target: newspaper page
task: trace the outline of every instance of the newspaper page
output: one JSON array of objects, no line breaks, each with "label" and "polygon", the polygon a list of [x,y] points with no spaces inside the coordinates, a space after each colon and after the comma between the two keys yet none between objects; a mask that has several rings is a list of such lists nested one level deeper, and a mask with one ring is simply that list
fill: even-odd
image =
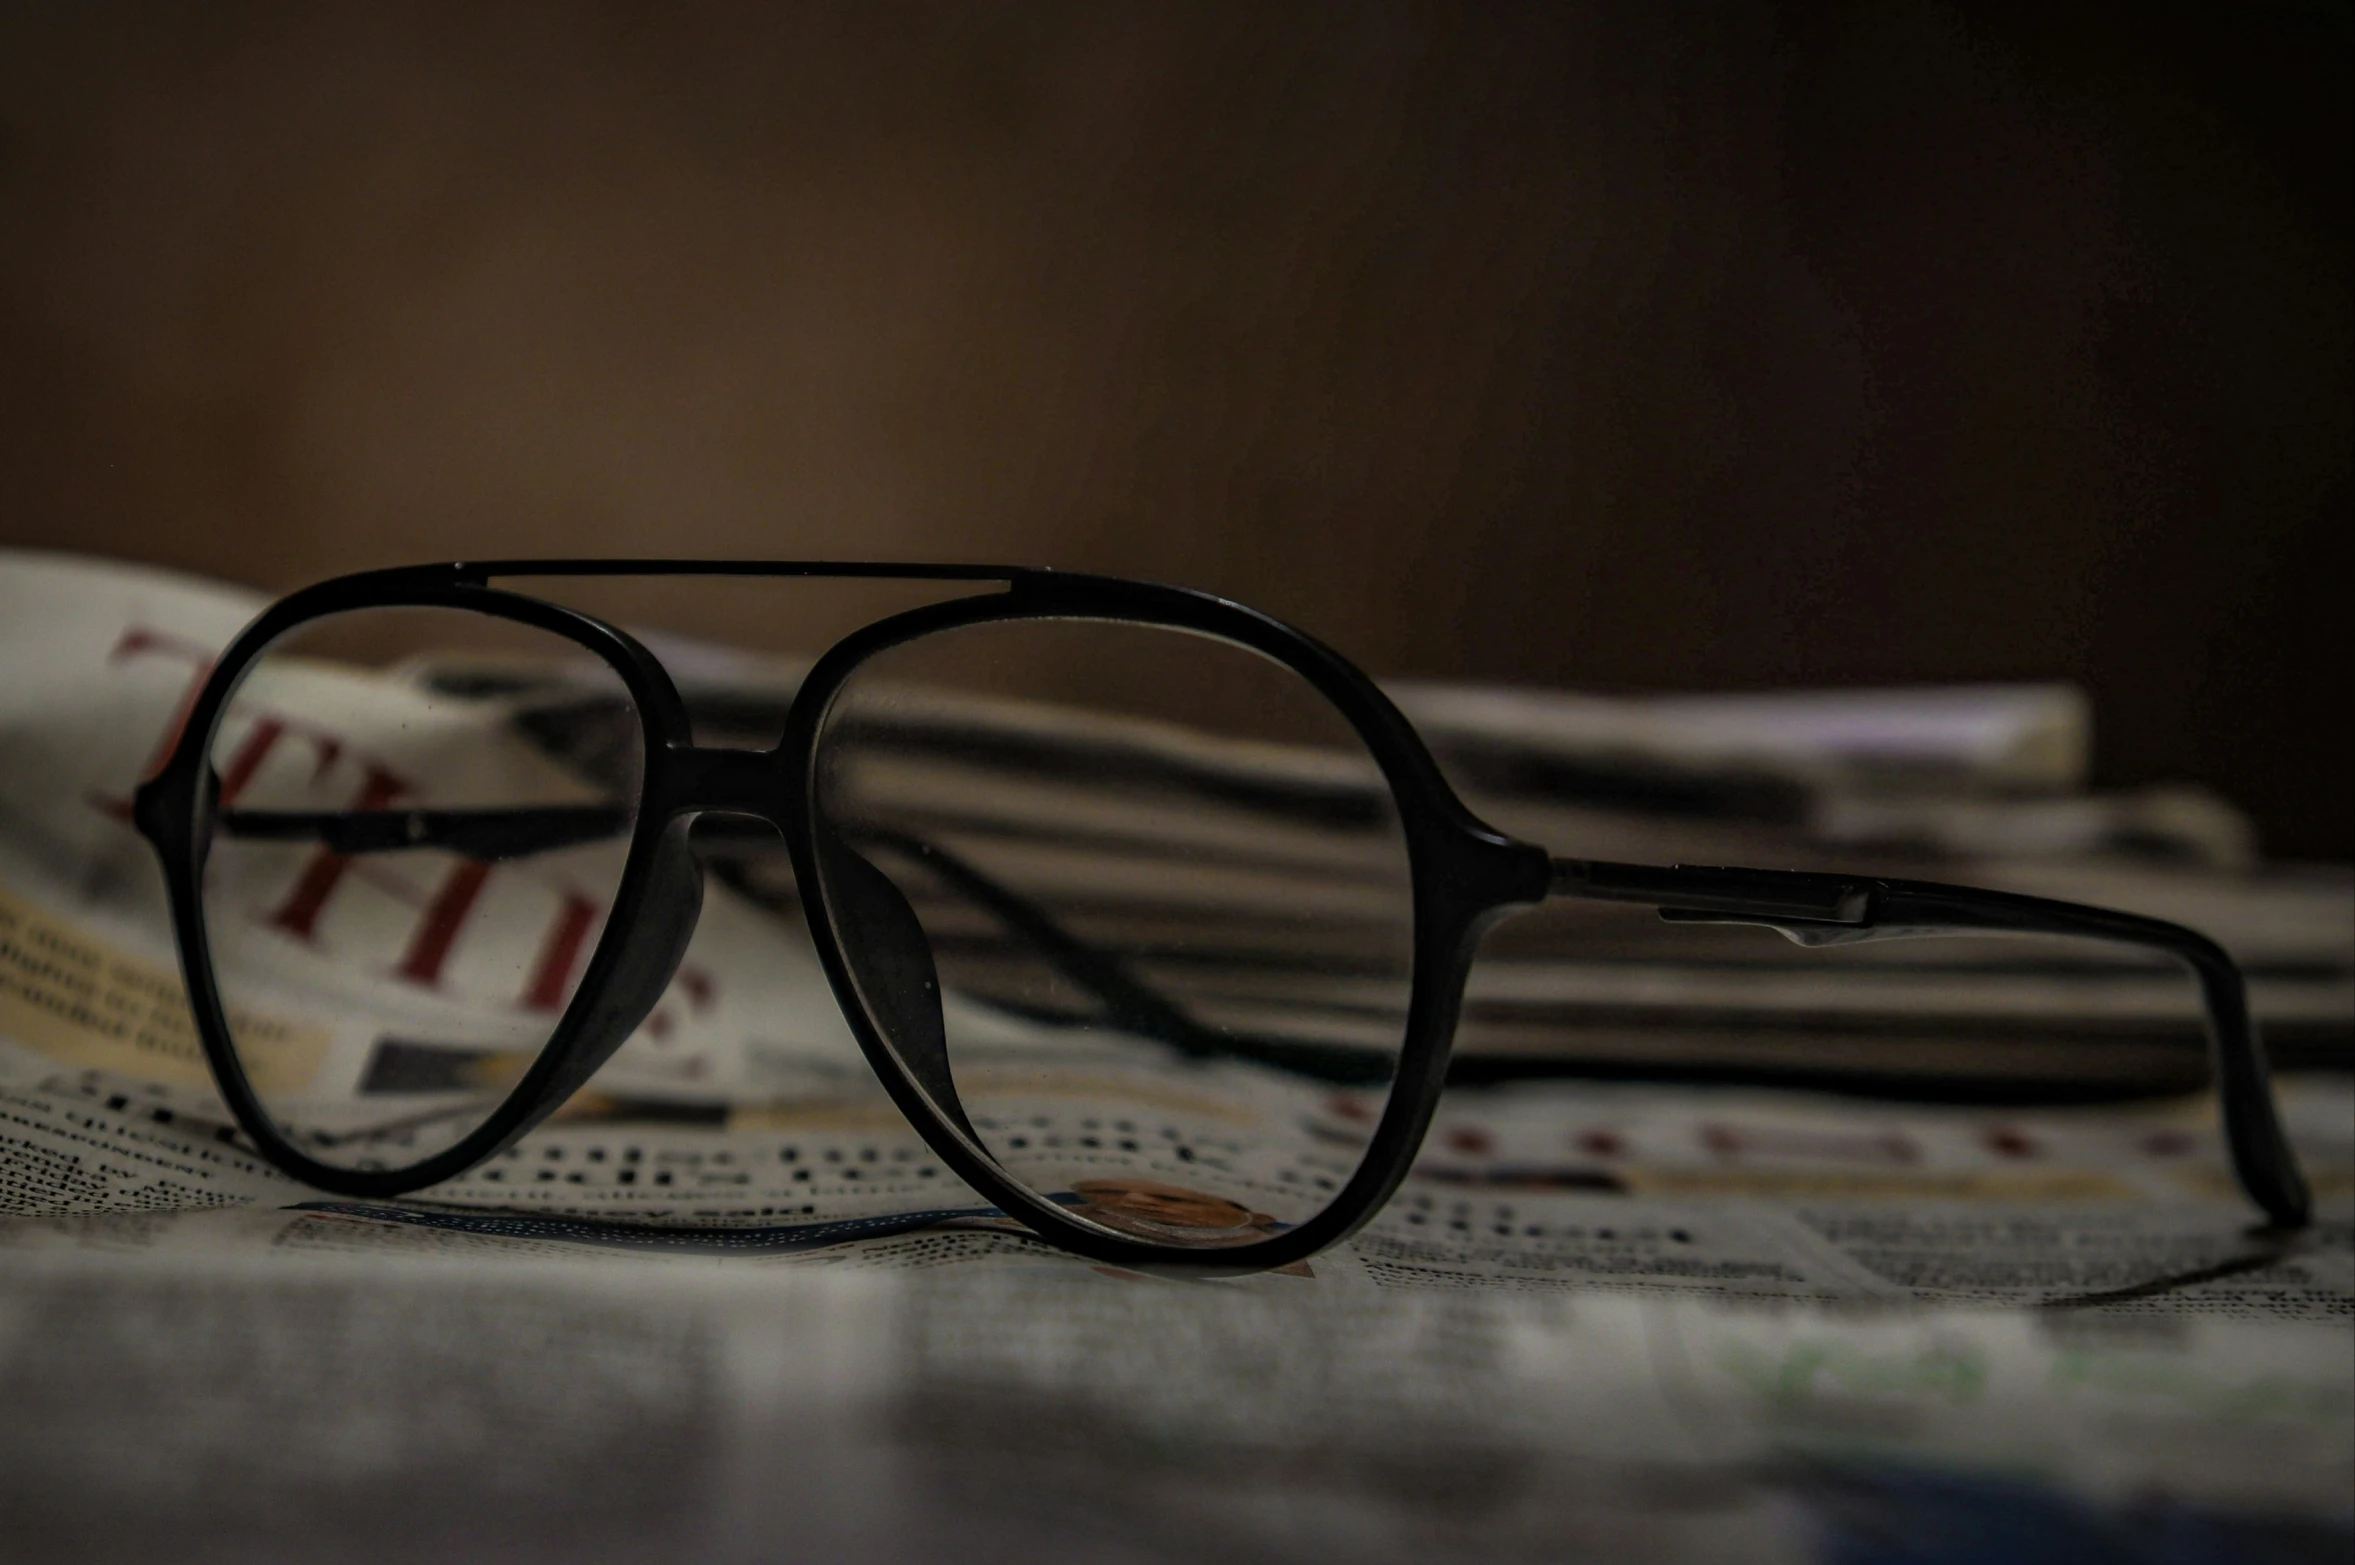
[{"label": "newspaper page", "polygon": [[[2202,1097],[2078,1109],[1907,1106],[1801,1090],[1525,1080],[1451,1089],[1406,1187],[1356,1238],[1283,1275],[1189,1287],[1115,1275],[1052,1251],[952,1178],[881,1095],[807,947],[780,936],[799,904],[749,848],[719,843],[696,934],[671,989],[566,1114],[462,1178],[401,1203],[337,1200],[278,1174],[228,1121],[196,1045],[155,867],[123,806],[215,654],[259,606],[249,595],[159,574],[35,556],[0,560],[0,630],[13,678],[0,706],[0,1385],[8,1389],[0,1504],[39,1558],[110,1557],[176,1533],[204,1474],[197,1557],[263,1549],[372,1558],[367,1529],[390,1515],[510,1557],[627,1558],[692,1537],[728,1558],[835,1539],[862,1557],[930,1556],[954,1539],[1008,1555],[1086,1536],[1110,1558],[1192,1557],[1211,1538],[1239,1557],[1504,1558],[1632,1549],[1657,1558],[1833,1558],[1846,1528],[1946,1528],[1953,1507],[2034,1504],[2090,1536],[2175,1524],[2131,1511],[2135,1494],[2176,1495],[2196,1523],[2300,1540],[2345,1528],[2355,1405],[2349,1353],[2355,1109],[2344,1074],[2286,1076],[2281,1100],[2321,1212],[2298,1236],[2254,1232]],[[446,987],[418,984],[409,960],[449,881],[380,891],[401,960],[367,967],[292,957],[232,1011],[258,1083],[326,1125],[511,1079],[502,1036],[466,1033]],[[241,731],[239,744],[343,794],[430,754],[561,799],[583,773],[563,757],[595,720],[552,669],[532,700],[565,718],[520,742],[506,707],[450,718],[424,670],[338,695],[374,735]],[[1251,1123],[1308,1126],[1326,1149],[1363,1139],[1367,1095],[1202,1061],[1175,1075],[1072,1050],[1068,1031],[993,1004],[987,985],[946,1002],[1006,1063],[1153,1104],[1145,1148],[1237,1145]],[[1110,928],[1177,894],[1216,897],[1243,929],[1285,895],[1348,911],[1350,871],[1290,826],[1225,821],[1219,879],[1132,887],[1106,904]],[[2338,1028],[2337,881],[2253,903],[2229,937],[2280,976],[2270,1004]],[[487,918],[437,947],[438,976],[484,975],[531,995],[571,914],[542,882],[513,890],[508,945]],[[1564,965],[1539,944],[1492,982],[1624,1016],[1610,962]],[[1286,1022],[1332,1049],[1379,997],[1336,977]],[[1070,809],[1067,797],[998,788],[991,867],[1018,872],[1022,822]],[[2130,964],[2085,973],[2106,1016],[2183,1021]],[[993,743],[1068,744],[1029,715],[915,714]],[[2083,987],[2015,980],[2011,1027],[2086,1015]],[[1266,1009],[1241,976],[1191,974],[1194,1004]],[[1324,1166],[1236,1157],[1242,1200]],[[1028,1106],[1076,1136],[1086,1093]],[[1749,1027],[1778,1002],[1752,994],[1726,1010]],[[942,790],[939,767],[910,766],[894,786]],[[1792,1001],[1820,1023],[1836,984]]]}]

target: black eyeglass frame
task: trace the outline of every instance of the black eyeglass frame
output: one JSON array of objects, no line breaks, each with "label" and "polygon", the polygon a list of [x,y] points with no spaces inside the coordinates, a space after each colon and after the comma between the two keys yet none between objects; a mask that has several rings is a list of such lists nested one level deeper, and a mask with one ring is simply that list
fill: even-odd
[{"label": "black eyeglass frame", "polygon": [[[2306,1222],[2309,1199],[2279,1122],[2239,971],[2220,947],[2189,929],[2133,915],[1972,888],[1821,873],[1624,865],[1563,859],[1486,826],[1454,794],[1412,726],[1364,673],[1316,639],[1246,606],[1187,588],[1021,567],[803,562],[560,559],[410,566],[331,579],[280,599],[232,642],[191,704],[172,752],[135,794],[134,821],[162,862],[189,1000],[209,1066],[234,1117],[266,1159],[295,1178],[341,1196],[390,1200],[458,1176],[504,1149],[560,1106],[624,1040],[659,996],[693,927],[695,906],[681,904],[688,824],[700,813],[758,816],[782,834],[803,896],[811,937],[847,1024],[891,1098],[941,1161],[989,1201],[1059,1246],[1107,1264],[1204,1276],[1254,1272],[1300,1261],[1346,1237],[1380,1209],[1407,1173],[1440,1096],[1469,965],[1487,927],[1513,911],[1559,896],[1653,904],[1672,920],[1766,924],[1809,946],[1911,933],[2056,933],[2163,949],[2194,968],[2203,993],[2229,1148],[2241,1185],[2281,1228]],[[1356,731],[1390,787],[1409,857],[1414,941],[1406,1028],[1386,1103],[1355,1173],[1315,1217],[1250,1244],[1204,1248],[1156,1243],[1093,1225],[1009,1176],[879,1026],[845,952],[844,916],[820,859],[818,744],[834,696],[868,658],[929,634],[983,623],[1034,619],[1103,620],[1207,635],[1257,652],[1304,678]],[[643,724],[644,770],[631,844],[604,929],[573,996],[533,1064],[488,1119],[451,1147],[399,1170],[323,1164],[285,1138],[258,1099],[236,1054],[210,956],[200,893],[219,786],[208,760],[216,728],[253,660],[298,625],[330,615],[384,608],[447,608],[491,615],[565,638],[599,657],[625,684]],[[628,633],[592,615],[491,585],[504,577],[732,576],[900,580],[1001,587],[892,615],[838,640],[801,681],[778,746],[765,752],[695,746],[685,704],[657,657]]]}]

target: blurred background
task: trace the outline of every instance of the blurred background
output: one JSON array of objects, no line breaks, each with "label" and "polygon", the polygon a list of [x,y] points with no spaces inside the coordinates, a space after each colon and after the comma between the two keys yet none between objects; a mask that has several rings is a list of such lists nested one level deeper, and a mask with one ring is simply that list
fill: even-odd
[{"label": "blurred background", "polygon": [[2345,3],[1969,8],[1880,0],[1852,6],[440,5],[0,5],[0,541],[149,560],[275,589],[381,562],[539,552],[997,559],[1121,571],[1216,589],[1298,621],[1380,672],[1637,691],[2068,678],[2094,695],[2098,783],[2204,779],[2251,811],[2273,852],[2355,854],[2350,722],[2350,21]]}]

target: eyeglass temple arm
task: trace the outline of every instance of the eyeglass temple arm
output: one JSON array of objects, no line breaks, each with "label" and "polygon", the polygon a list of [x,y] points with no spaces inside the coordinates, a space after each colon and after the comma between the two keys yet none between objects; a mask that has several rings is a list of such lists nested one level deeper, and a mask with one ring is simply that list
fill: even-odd
[{"label": "eyeglass temple arm", "polygon": [[220,815],[215,830],[238,839],[314,842],[338,854],[354,855],[415,849],[448,851],[486,864],[521,858],[624,835],[633,821],[626,808],[605,805],[420,810],[324,811],[273,811],[230,809]]},{"label": "eyeglass temple arm", "polygon": [[910,833],[870,827],[849,833],[855,840],[889,848],[923,863],[951,890],[987,913],[1064,976],[1091,993],[1106,1006],[1111,1021],[1122,1029],[1164,1039],[1194,1053],[1229,1053],[1228,1042],[1199,1023],[1177,1003],[1131,972],[1119,958],[1071,933],[1035,903],[939,845]]},{"label": "eyeglass temple arm", "polygon": [[[440,850],[488,863],[525,857],[622,835],[631,827],[628,812],[614,806],[542,806],[431,810],[317,811],[228,810],[219,818],[218,831],[237,839],[311,842],[350,855],[411,850]],[[1102,1002],[1112,1023],[1126,1030],[1160,1038],[1194,1054],[1225,1054],[1250,1045],[1208,1029],[1112,955],[1070,933],[1036,904],[936,844],[908,833],[866,828],[849,834],[859,841],[886,847],[923,862],[950,889],[981,908],[1062,974]]]},{"label": "eyeglass temple arm", "polygon": [[[1980,933],[2037,934],[2099,939],[2164,952],[2191,967],[2202,992],[2230,1155],[2243,1190],[2280,1226],[2297,1227],[2308,1221],[2310,1199],[2276,1112],[2264,1050],[2249,1017],[2244,979],[2230,957],[2212,941],[2184,927],[2135,915],[2039,898],[1942,884],[1815,873],[1684,866],[1659,867],[1557,858],[1547,894],[1558,897],[1652,905],[1670,922],[1758,924],[1811,947],[1893,938]],[[335,852],[352,854],[430,848],[495,862],[610,838],[628,829],[628,812],[611,805],[441,810],[308,812],[229,810],[218,828],[236,838],[318,842]],[[1199,1053],[1227,1053],[1244,1043],[1208,1029],[1109,954],[1074,936],[1033,903],[937,845],[905,833],[869,831],[857,835],[925,862],[953,891],[980,906],[1052,965],[1103,1002],[1116,1024]]]},{"label": "eyeglass temple arm", "polygon": [[2165,953],[2190,967],[2200,986],[2230,1157],[2242,1189],[2279,1227],[2296,1228],[2310,1220],[2310,1196],[2279,1119],[2263,1045],[2251,1021],[2243,976],[2231,957],[2213,941],[2186,927],[2136,915],[2036,897],[1935,883],[1818,873],[1687,866],[1659,867],[1556,858],[1548,896],[1652,905],[1671,922],[1743,924],[1771,928],[1803,946],[1820,947],[1879,939],[1983,933],[2064,936],[2102,940]]}]

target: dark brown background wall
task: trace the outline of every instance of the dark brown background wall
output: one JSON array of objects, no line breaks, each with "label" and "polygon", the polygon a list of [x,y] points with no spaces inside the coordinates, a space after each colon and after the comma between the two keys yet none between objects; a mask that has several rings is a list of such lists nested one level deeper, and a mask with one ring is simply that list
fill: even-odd
[{"label": "dark brown background wall", "polygon": [[1883,0],[1851,7],[1069,6],[267,5],[0,7],[0,539],[151,559],[277,587],[370,562],[528,551],[997,556],[1152,574],[1224,590],[1301,620],[1382,669],[1632,689],[2068,676],[2096,692],[2106,781],[2200,776],[2251,806],[2280,850],[2355,853],[2350,746],[2350,37],[2345,3],[1993,10]]}]

